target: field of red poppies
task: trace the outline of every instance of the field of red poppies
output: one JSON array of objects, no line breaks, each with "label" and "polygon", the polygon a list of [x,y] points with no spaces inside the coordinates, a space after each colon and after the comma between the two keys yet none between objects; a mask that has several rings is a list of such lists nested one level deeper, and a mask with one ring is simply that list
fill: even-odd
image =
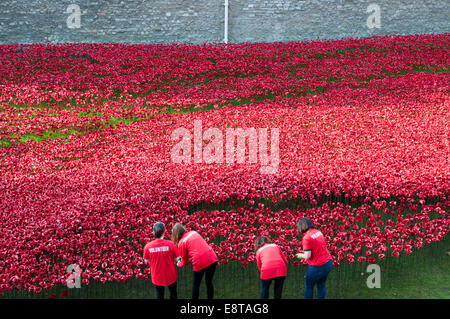
[{"label": "field of red poppies", "polygon": [[[281,246],[295,265],[294,253],[302,248],[294,225],[302,215],[310,217],[326,236],[335,264],[360,262],[370,263],[411,253],[430,243],[443,240],[449,232],[450,128],[449,34],[380,37],[308,42],[183,45],[179,44],[130,45],[120,44],[0,45],[0,292],[23,290],[38,293],[67,282],[67,265],[78,264],[82,270],[82,283],[147,279],[148,273],[141,256],[154,222],[163,220],[169,227],[178,221],[199,232],[211,243],[223,263],[238,261],[245,267],[254,261],[253,243],[257,235],[269,235]],[[175,143],[170,134],[179,127],[194,131],[194,121],[199,121],[206,128],[279,128],[279,167],[275,174],[262,174],[258,163],[174,163],[170,155]],[[204,137],[203,145],[212,142]]]}]

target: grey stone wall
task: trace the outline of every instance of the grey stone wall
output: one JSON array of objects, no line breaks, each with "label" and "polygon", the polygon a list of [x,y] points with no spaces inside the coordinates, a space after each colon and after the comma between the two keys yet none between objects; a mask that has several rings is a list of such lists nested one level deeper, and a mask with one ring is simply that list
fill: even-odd
[{"label": "grey stone wall", "polygon": [[[162,43],[191,43],[224,42],[224,0],[45,0],[0,0],[0,43],[85,42]],[[228,38],[229,42],[259,42],[294,41],[393,34],[450,33],[450,0],[270,0],[229,0],[229,19]],[[371,3],[379,6],[379,20],[374,20],[375,11],[366,12]],[[77,11],[67,11],[70,5],[76,5],[79,10],[79,26],[76,22]],[[367,19],[376,21],[375,25],[368,23]]]}]

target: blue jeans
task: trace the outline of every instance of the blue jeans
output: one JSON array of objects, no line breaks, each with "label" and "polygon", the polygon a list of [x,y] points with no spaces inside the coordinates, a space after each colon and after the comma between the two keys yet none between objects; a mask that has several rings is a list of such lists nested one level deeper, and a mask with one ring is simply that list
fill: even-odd
[{"label": "blue jeans", "polygon": [[321,266],[313,266],[309,265],[306,272],[305,279],[305,299],[313,299],[314,287],[317,283],[317,295],[318,299],[325,299],[326,293],[326,281],[329,274],[332,268],[333,263],[331,259],[328,262]]}]

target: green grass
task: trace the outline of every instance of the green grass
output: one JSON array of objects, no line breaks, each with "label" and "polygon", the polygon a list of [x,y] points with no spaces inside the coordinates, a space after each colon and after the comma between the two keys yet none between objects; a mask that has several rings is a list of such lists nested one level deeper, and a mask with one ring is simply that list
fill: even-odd
[{"label": "green grass", "polygon": [[[152,116],[152,114],[147,114],[143,116],[123,117],[118,118],[112,117],[108,120],[97,122],[95,124],[96,128],[87,127],[80,129],[71,129],[65,134],[57,132],[65,128],[51,129],[40,134],[36,134],[32,132],[28,132],[23,135],[15,142],[11,142],[8,138],[9,136],[0,139],[0,148],[13,146],[16,142],[25,143],[29,140],[34,140],[38,142],[49,139],[56,139],[65,137],[72,134],[84,134],[93,129],[97,130],[99,125],[105,127],[112,126],[115,128],[118,124],[122,123],[126,125]],[[252,103],[260,103],[278,98],[283,99],[288,99],[294,96],[299,97],[309,95],[320,95],[326,92],[326,87],[320,86],[314,88],[305,85],[299,88],[293,88],[291,92],[285,93],[272,92],[268,91],[261,94],[256,94],[238,99],[224,99],[222,102],[216,103],[218,108],[229,106],[237,107]],[[393,77],[404,76],[410,73],[418,72],[437,73],[446,73],[450,72],[449,66],[441,67],[431,65],[415,64],[408,64],[413,69],[407,70],[388,71],[384,68],[381,74],[376,75],[372,74],[364,78],[358,78],[352,74],[348,74],[344,78],[353,78],[355,82],[359,82],[368,83],[375,79],[375,80],[387,77]],[[54,106],[68,108],[67,104],[69,103],[71,108],[76,108],[79,106],[75,98],[68,98],[58,102],[57,100],[46,101],[42,101],[38,104],[33,104],[29,105],[8,103],[10,107],[20,108],[51,108]],[[182,109],[179,109],[171,105],[149,105],[146,107],[160,109],[164,107],[169,107],[163,113],[179,114],[203,111],[208,111],[214,109],[214,103],[207,103],[200,108],[195,109],[195,104],[189,105]],[[350,48],[346,50],[331,51],[323,53],[317,53],[314,57],[320,59],[333,58],[348,51],[361,50],[372,50],[373,48]],[[156,88],[150,89],[143,93],[125,92],[133,98],[146,96],[153,92],[166,90],[164,84],[170,84],[169,79],[162,79],[162,82],[156,85]],[[197,84],[191,83],[185,83],[186,87],[197,85],[205,84],[211,80],[204,75],[197,75],[193,78],[182,79],[178,84],[181,85],[185,82],[192,81],[198,78]],[[294,75],[302,74],[308,71],[309,65],[305,64],[289,65],[289,71]],[[214,74],[214,78],[233,77],[237,78],[257,75],[253,73],[245,74],[238,73],[234,74],[221,73],[219,69],[218,73]],[[114,89],[114,94],[110,98],[98,97],[103,103],[107,100],[117,101],[121,99],[125,93],[122,90]],[[81,117],[101,117],[105,114],[94,109],[90,112],[80,111],[75,114]],[[343,77],[339,75],[335,75],[324,79],[328,83],[342,83]],[[87,99],[89,105],[94,97]],[[126,108],[133,108],[133,105],[127,105]],[[356,88],[367,86],[362,84]]]},{"label": "green grass", "polygon": [[[327,282],[327,298],[340,299],[352,298],[357,299],[381,299],[385,298],[404,299],[422,299],[435,298],[450,299],[450,274],[448,270],[450,265],[449,245],[450,241],[448,235],[443,241],[425,246],[409,255],[400,255],[399,259],[389,256],[385,260],[378,261],[381,271],[381,288],[368,288],[366,282],[370,273],[366,272],[367,263],[343,264],[331,271]],[[46,291],[38,295],[26,292],[8,292],[1,298],[48,298],[53,292],[59,299],[63,290],[69,290],[69,298],[99,298],[103,299],[118,298],[155,298],[155,292],[150,280],[145,281],[134,279],[127,282],[110,282],[103,284],[95,282],[77,289],[69,289],[64,286],[56,287],[50,291]],[[235,298],[240,299],[249,299],[258,298],[260,286],[259,273],[255,263],[250,264],[247,268],[243,268],[238,262],[219,266],[214,277],[215,299]],[[295,267],[290,264],[288,270],[288,275],[284,285],[283,298],[292,299],[302,299],[304,294],[304,278],[306,267]],[[192,273],[192,268],[188,267],[178,270],[179,277],[177,282],[179,299],[189,299],[191,295]],[[203,282],[200,293],[200,298],[206,298],[206,290]],[[273,296],[272,289],[269,296]]]}]

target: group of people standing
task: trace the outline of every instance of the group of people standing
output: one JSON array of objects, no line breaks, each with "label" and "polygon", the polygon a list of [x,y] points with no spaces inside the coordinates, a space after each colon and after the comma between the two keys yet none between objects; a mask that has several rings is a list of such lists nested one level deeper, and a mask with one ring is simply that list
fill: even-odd
[{"label": "group of people standing", "polygon": [[[152,282],[156,288],[156,295],[158,299],[164,299],[165,286],[169,291],[171,299],[177,299],[177,290],[176,286],[177,274],[176,266],[181,267],[193,264],[193,276],[192,299],[198,299],[200,287],[203,277],[205,277],[207,295],[208,299],[214,299],[213,277],[219,261],[217,255],[208,243],[195,231],[187,231],[181,223],[176,223],[172,230],[172,240],[164,240],[166,229],[164,223],[158,222],[153,225],[153,235],[155,239],[144,246],[144,260],[150,267]],[[332,258],[327,248],[324,236],[319,230],[315,228],[310,219],[303,217],[297,224],[298,235],[303,237],[302,242],[303,250],[296,254],[296,258],[306,260],[308,266],[305,277],[305,299],[312,299],[314,288],[317,284],[317,297],[322,300],[326,295],[326,280],[332,268]],[[261,286],[260,298],[265,299],[269,298],[269,291],[270,285],[274,280],[274,298],[279,300],[282,296],[282,291],[287,272],[288,259],[279,246],[275,244],[266,236],[261,236],[256,239],[255,246],[257,266],[260,272]]]}]

